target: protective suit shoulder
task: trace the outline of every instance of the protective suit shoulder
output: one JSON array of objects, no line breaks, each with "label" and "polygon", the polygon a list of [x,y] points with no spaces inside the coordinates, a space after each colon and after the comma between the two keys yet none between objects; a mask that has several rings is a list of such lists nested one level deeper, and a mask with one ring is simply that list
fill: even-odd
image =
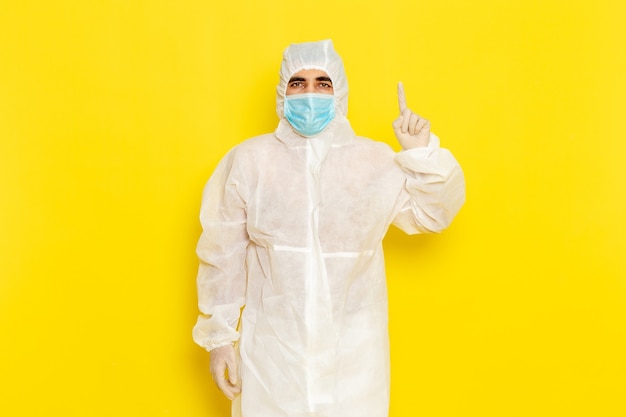
[{"label": "protective suit shoulder", "polygon": [[225,169],[229,170],[238,163],[248,158],[252,158],[263,149],[268,149],[271,145],[272,142],[276,142],[275,136],[271,134],[265,134],[249,138],[232,147],[221,159],[216,170]]}]

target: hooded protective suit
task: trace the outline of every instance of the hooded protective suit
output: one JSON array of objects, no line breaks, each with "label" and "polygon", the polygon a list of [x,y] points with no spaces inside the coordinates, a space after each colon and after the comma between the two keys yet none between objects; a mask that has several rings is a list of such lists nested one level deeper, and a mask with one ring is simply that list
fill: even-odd
[{"label": "hooded protective suit", "polygon": [[[200,218],[204,229],[196,250],[201,261],[197,281],[201,314],[193,331],[194,341],[208,350],[238,341],[242,390],[233,404],[233,416],[251,417],[384,417],[388,416],[389,388],[388,310],[382,240],[391,223],[408,233],[439,232],[447,226],[465,201],[463,173],[451,153],[440,147],[438,138],[432,135],[428,146],[395,153],[385,144],[355,135],[346,117],[348,88],[342,62],[329,41],[290,45],[284,52],[277,95],[277,110],[280,120],[276,132],[248,139],[231,150],[221,161],[205,188]],[[336,117],[321,134],[307,139],[297,134],[283,116],[284,93],[290,76],[304,69],[323,69],[333,81]]]}]

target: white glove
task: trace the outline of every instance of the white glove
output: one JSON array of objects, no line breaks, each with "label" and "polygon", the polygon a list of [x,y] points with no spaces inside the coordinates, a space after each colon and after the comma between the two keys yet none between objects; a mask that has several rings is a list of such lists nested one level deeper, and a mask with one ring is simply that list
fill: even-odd
[{"label": "white glove", "polygon": [[230,344],[210,350],[210,371],[214,381],[220,390],[231,400],[241,391],[238,379],[238,370],[236,354],[234,347]]},{"label": "white glove", "polygon": [[398,99],[400,115],[392,124],[395,134],[399,142],[404,150],[418,147],[424,147],[428,145],[430,137],[430,122],[426,119],[422,118],[407,108],[405,95],[403,86],[401,82],[398,83]]}]

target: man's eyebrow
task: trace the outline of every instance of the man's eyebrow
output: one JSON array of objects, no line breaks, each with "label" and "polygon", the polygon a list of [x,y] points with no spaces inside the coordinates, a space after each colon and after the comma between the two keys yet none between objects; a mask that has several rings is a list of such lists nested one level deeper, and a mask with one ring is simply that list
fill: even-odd
[{"label": "man's eyebrow", "polygon": [[[315,77],[316,82],[317,81],[322,81],[331,82],[332,84],[332,80],[329,77],[325,76]],[[306,81],[306,79],[302,77],[292,77],[291,79],[290,77],[289,83],[294,82]]]}]

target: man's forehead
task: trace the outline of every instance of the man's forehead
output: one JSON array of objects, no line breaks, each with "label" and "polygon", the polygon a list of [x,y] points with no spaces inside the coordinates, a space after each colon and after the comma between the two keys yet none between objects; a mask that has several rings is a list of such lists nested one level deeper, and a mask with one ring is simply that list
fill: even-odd
[{"label": "man's forehead", "polygon": [[330,81],[330,77],[325,71],[316,69],[305,69],[307,70],[302,70],[295,73],[289,80],[305,80],[310,79],[323,80]]}]

